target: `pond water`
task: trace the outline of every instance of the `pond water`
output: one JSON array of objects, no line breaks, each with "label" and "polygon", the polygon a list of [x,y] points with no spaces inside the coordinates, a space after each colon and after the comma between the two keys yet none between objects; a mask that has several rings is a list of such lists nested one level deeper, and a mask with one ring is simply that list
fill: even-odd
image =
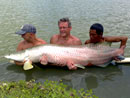
[{"label": "pond water", "polygon": [[[14,65],[15,64],[10,64],[8,60],[1,57],[6,54],[15,52],[17,45],[22,39],[22,38],[14,33],[19,30],[22,25],[27,24],[33,24],[37,29],[37,36],[45,40],[49,43],[50,37],[54,34],[59,33],[57,23],[59,19],[65,17],[69,17],[72,23],[72,34],[80,38],[84,44],[86,39],[89,39],[89,27],[94,23],[99,23],[103,24],[105,30],[104,32],[104,36],[108,36],[115,35],[120,36],[124,35],[130,37],[130,1],[128,0],[0,0],[0,45],[0,81],[8,81],[29,80],[34,79],[38,82],[44,82],[46,79],[51,80],[58,81],[62,80],[62,82],[73,88],[78,89],[83,88],[87,90],[92,88],[94,92],[100,98],[129,98],[130,94],[130,64],[122,64],[115,66],[111,65],[105,68],[92,67],[88,68],[88,66],[85,70],[79,69],[75,71],[70,71],[65,68],[49,67],[42,68],[37,66],[33,69],[28,71],[24,71],[22,67]],[[125,50],[125,56],[128,57],[130,56],[130,41],[128,38],[127,46]],[[120,43],[114,43],[112,47],[119,47]]]}]

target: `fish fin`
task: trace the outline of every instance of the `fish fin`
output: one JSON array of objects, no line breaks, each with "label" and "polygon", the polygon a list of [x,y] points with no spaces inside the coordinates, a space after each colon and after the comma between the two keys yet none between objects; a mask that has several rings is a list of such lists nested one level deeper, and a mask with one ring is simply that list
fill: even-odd
[{"label": "fish fin", "polygon": [[115,66],[117,64],[115,63],[117,62],[113,61],[110,63]]},{"label": "fish fin", "polygon": [[23,69],[25,70],[29,70],[33,68],[32,62],[29,60],[27,60],[24,64]]},{"label": "fish fin", "polygon": [[[109,65],[110,64],[115,65],[117,64],[115,63],[120,61],[116,61],[111,59],[106,62],[103,62],[105,63],[97,66],[104,67],[105,67]],[[125,57],[121,55],[120,55],[116,57],[118,58],[116,59],[123,60],[124,60]]]},{"label": "fish fin", "polygon": [[42,56],[40,59],[40,63],[43,65],[47,65],[48,64],[47,57],[46,56]]},{"label": "fish fin", "polygon": [[[112,59],[110,59],[107,61],[103,60],[105,61],[100,64],[98,64],[95,66],[102,67],[107,67],[112,61]],[[94,65],[95,65],[95,64],[94,63]]]},{"label": "fish fin", "polygon": [[74,64],[74,66],[84,69],[86,68],[82,65],[80,64],[79,64]]},{"label": "fish fin", "polygon": [[49,63],[47,62],[42,62],[44,61],[40,62],[42,65],[47,65]]},{"label": "fish fin", "polygon": [[110,63],[108,61],[108,63],[97,65],[95,66],[102,67],[107,67]]}]

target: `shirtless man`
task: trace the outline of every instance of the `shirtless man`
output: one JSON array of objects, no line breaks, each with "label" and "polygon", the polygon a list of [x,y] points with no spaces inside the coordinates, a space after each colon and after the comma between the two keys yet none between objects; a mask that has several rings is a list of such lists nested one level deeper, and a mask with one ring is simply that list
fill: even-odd
[{"label": "shirtless man", "polygon": [[[36,37],[36,29],[33,25],[29,24],[25,24],[21,29],[21,30],[17,32],[15,33],[21,35],[21,37],[25,40],[23,40],[19,43],[17,47],[17,51],[25,50],[25,49],[33,47],[38,45],[45,44],[47,43],[45,41],[41,39]],[[15,60],[16,65],[21,65],[21,66],[25,63],[23,62],[16,62]]]},{"label": "shirtless man", "polygon": [[[56,34],[51,37],[50,42],[52,44],[62,45],[66,46],[73,45],[82,45],[82,43],[80,39],[70,34],[70,32],[72,28],[70,20],[67,18],[63,18],[58,21],[59,30],[59,34]],[[76,65],[75,67],[73,63],[70,59],[67,64],[67,65],[70,70],[76,70],[77,69]],[[47,59],[45,56],[43,56],[40,61],[41,61],[41,65],[42,64],[46,63]]]},{"label": "shirtless man", "polygon": [[[120,48],[122,48],[123,49],[123,53],[124,55],[124,50],[125,48],[122,47],[126,47],[126,44],[128,37],[124,36],[114,36],[104,37],[103,34],[104,29],[102,25],[98,23],[93,24],[90,28],[89,34],[90,38],[90,39],[85,41],[85,44],[100,44],[109,45],[110,47],[111,43],[116,42],[120,42]],[[118,60],[116,57],[113,59]],[[91,67],[91,64],[88,64],[88,67],[90,65]]]},{"label": "shirtless man", "polygon": [[59,30],[59,34],[56,34],[51,37],[50,42],[51,44],[66,45],[81,45],[82,43],[80,39],[70,34],[70,32],[72,28],[70,20],[67,18],[63,18],[58,21]]},{"label": "shirtless man", "polygon": [[102,43],[109,44],[109,45],[114,42],[120,42],[120,49],[122,46],[126,46],[126,44],[128,37],[124,36],[113,36],[105,37],[103,36],[103,32],[104,30],[102,25],[98,23],[93,24],[90,28],[89,34],[90,38],[90,39],[85,41],[85,45],[86,44],[94,43],[92,44]]}]

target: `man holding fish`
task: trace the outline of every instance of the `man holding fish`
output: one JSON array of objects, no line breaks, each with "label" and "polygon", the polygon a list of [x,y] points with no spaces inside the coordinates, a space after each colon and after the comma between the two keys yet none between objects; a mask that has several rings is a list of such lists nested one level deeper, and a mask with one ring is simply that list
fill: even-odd
[{"label": "man holding fish", "polygon": [[126,44],[128,37],[124,36],[114,36],[104,37],[103,34],[104,29],[102,25],[98,23],[93,24],[90,28],[90,29],[89,33],[90,39],[85,41],[85,44],[92,44],[90,43],[97,44],[103,44],[111,46],[112,43],[115,42],[120,42],[120,49],[122,46],[126,46]]},{"label": "man holding fish", "polygon": [[[80,45],[82,44],[79,38],[75,37],[71,35],[70,34],[71,28],[71,24],[68,18],[62,18],[64,19],[60,19],[60,21],[58,23],[59,28],[60,32],[61,33],[53,36],[52,37],[50,41],[51,44],[66,45],[66,46],[73,45]],[[74,49],[74,51],[77,50],[75,51],[79,52],[79,56],[80,56],[80,52],[84,52],[83,51],[86,53],[91,51],[91,53],[89,53],[88,57],[91,57],[91,61],[90,58],[89,59],[89,61],[86,55],[85,56],[87,63],[83,63],[82,61],[84,61],[83,58],[81,62],[79,61],[78,63],[80,62],[81,64],[86,64],[85,66],[97,64],[97,65],[102,64],[105,62],[105,63],[109,63],[108,62],[106,59],[102,59],[102,58],[98,61],[97,62],[99,63],[94,63],[92,59],[93,58],[95,58],[91,56],[90,55],[96,55],[94,56],[98,58],[98,55],[100,55],[99,52],[97,55],[97,51],[94,50],[94,51],[88,48],[83,47],[83,49],[81,48],[82,46],[80,47],[76,47],[78,48],[80,48],[76,50],[76,48],[75,50],[72,46],[72,50]],[[114,57],[112,56],[119,56],[117,55],[122,53],[123,55],[123,52],[121,51],[123,51],[125,47],[124,48],[124,43],[121,47],[121,49],[114,50],[113,54],[115,55],[111,54],[113,52],[110,52],[110,54],[103,54],[101,53],[101,56],[106,56],[104,55],[108,56],[108,59],[112,60],[110,59]],[[65,61],[66,62],[65,65],[67,65],[70,70],[76,70],[77,68],[77,66],[78,68],[80,64],[76,64],[74,63],[76,62],[78,62],[74,60],[74,61],[68,57],[67,61]],[[44,65],[46,65],[48,62],[48,58],[46,52],[45,55],[43,53],[42,57],[39,58],[40,63]],[[44,47],[49,47],[59,49],[60,52],[61,50],[60,48],[70,48],[71,50],[71,47],[67,47],[51,46],[46,46]],[[67,49],[67,52],[66,49],[65,50],[67,54],[70,51]],[[58,62],[55,62],[56,63],[59,62],[59,61],[57,61],[57,60],[57,58],[55,58],[56,60],[53,61],[55,61],[56,61]],[[63,63],[61,60],[60,63],[61,65],[59,66],[62,66],[62,62]],[[102,49],[103,53],[105,49]],[[93,41],[89,43],[94,43]],[[46,43],[41,43],[41,44],[45,44]],[[92,63],[89,63],[90,60]],[[111,49],[109,50],[108,48],[109,52]],[[24,62],[21,63],[24,64]],[[40,44],[36,44],[39,45],[40,45]],[[29,48],[31,47],[26,47]],[[17,34],[19,34],[18,32]],[[85,44],[87,44],[86,42]],[[18,51],[20,51],[19,49]],[[48,57],[50,58],[52,57]],[[51,60],[52,62],[53,60]],[[25,38],[24,39],[25,41]],[[72,53],[73,55],[73,52]],[[93,53],[94,52],[96,53]],[[53,59],[54,59],[54,58],[52,58]],[[64,58],[63,60],[64,61]]]},{"label": "man holding fish", "polygon": [[[27,49],[28,48],[32,48],[32,47],[44,44],[46,44],[46,41],[45,41],[41,39],[36,37],[36,27],[32,26],[34,25],[28,24],[24,24],[26,25],[22,26],[20,31],[19,31],[15,33],[21,35],[21,37],[25,40],[23,40],[19,43],[17,47],[17,51],[21,51]],[[18,65],[22,65],[25,63],[23,62],[19,62],[15,61],[16,64]]]},{"label": "man holding fish", "polygon": [[123,47],[126,47],[126,44],[128,37],[124,36],[110,36],[104,37],[103,34],[104,29],[102,25],[103,24],[97,23],[93,24],[90,28],[89,34],[90,38],[90,39],[85,41],[85,44],[96,44],[94,45],[99,44],[101,44],[111,46],[112,43],[115,42],[120,42],[120,49],[123,45]]},{"label": "man holding fish", "polygon": [[[71,23],[69,19],[70,18],[62,18],[58,21],[59,33],[60,34],[56,34],[51,37],[50,42],[52,44],[65,45],[65,46],[74,45],[82,45],[82,44],[81,40],[77,37],[72,35],[73,34],[70,34],[72,28]],[[71,70],[72,69],[77,69],[77,67],[72,64],[74,63],[70,60],[69,59],[68,64]],[[42,64],[42,60],[41,58],[41,62]],[[43,59],[45,59],[44,57]]]}]

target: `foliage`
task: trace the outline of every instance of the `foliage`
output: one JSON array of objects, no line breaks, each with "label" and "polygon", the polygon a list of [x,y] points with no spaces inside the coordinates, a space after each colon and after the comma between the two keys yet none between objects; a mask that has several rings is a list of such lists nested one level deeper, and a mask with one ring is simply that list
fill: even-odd
[{"label": "foliage", "polygon": [[75,90],[67,87],[67,86],[62,83],[60,83],[53,81],[45,81],[44,84],[39,83],[35,83],[35,81],[33,80],[28,82],[21,80],[17,82],[0,82],[0,98],[99,98],[94,95],[93,94],[92,90],[90,90],[86,92],[82,89],[78,91]]}]

